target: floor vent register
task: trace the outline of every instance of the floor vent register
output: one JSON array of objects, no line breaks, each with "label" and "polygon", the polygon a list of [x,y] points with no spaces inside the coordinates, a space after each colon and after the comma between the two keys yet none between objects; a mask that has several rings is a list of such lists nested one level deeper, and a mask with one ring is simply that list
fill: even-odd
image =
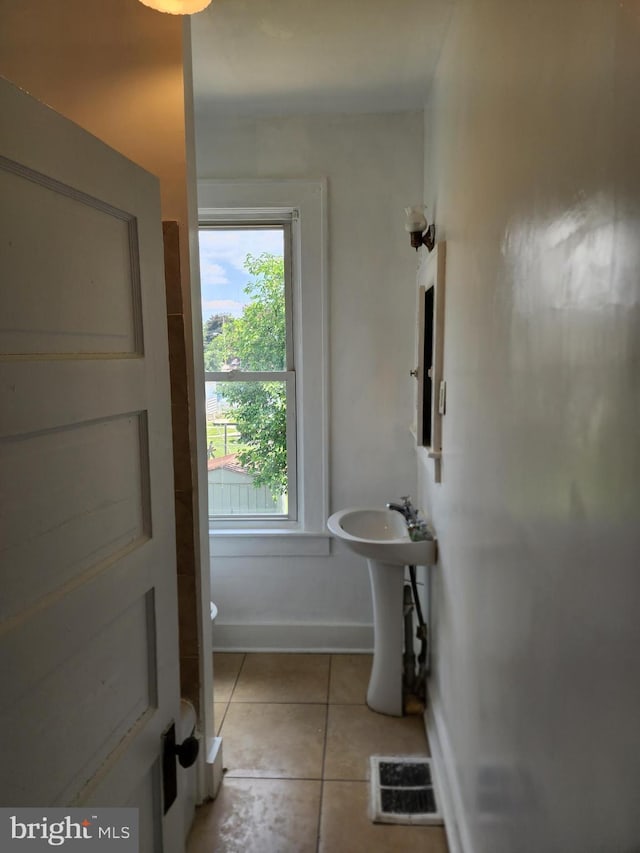
[{"label": "floor vent register", "polygon": [[371,771],[370,816],[374,823],[417,825],[443,824],[443,820],[434,783],[431,764],[431,759],[422,757],[384,756],[370,756]]}]

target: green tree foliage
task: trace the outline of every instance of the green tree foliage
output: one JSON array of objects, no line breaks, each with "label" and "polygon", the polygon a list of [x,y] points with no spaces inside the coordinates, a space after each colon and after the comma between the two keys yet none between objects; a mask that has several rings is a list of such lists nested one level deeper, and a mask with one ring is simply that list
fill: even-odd
[{"label": "green tree foliage", "polygon": [[285,346],[286,336],[284,282],[284,261],[282,257],[276,257],[268,253],[263,253],[259,257],[247,256],[244,266],[252,277],[244,289],[251,301],[246,305],[240,318],[236,320],[233,326],[233,340],[231,344],[234,356],[240,359],[241,368],[248,371],[263,370],[285,370]]},{"label": "green tree foliage", "polygon": [[204,355],[205,370],[213,372],[222,370],[233,358],[230,348],[233,328],[235,320],[232,316],[224,314],[218,314],[210,317],[203,325]]},{"label": "green tree foliage", "polygon": [[286,397],[284,383],[276,382],[231,383],[225,392],[226,396],[233,405],[236,422],[244,447],[238,454],[239,462],[252,474],[253,484],[257,487],[264,485],[268,487],[275,499],[284,493],[287,487],[286,422]]},{"label": "green tree foliage", "polygon": [[[243,290],[251,298],[239,318],[218,314],[219,322],[213,317],[205,323],[205,370],[217,371],[231,368],[249,371],[285,370],[286,344],[286,319],[283,258],[264,253],[259,256],[248,255],[243,266],[252,277]],[[284,493],[287,486],[286,461],[286,395],[284,382],[238,382],[225,384],[224,396],[231,408],[229,414],[237,422],[242,448],[238,454],[239,462],[251,473],[255,487],[266,485],[276,498]],[[213,328],[210,340],[206,342],[206,333]]]},{"label": "green tree foliage", "polygon": [[220,334],[224,323],[230,319],[230,315],[226,314],[217,314],[210,316],[203,326],[203,339],[205,346],[211,343],[213,338]]}]

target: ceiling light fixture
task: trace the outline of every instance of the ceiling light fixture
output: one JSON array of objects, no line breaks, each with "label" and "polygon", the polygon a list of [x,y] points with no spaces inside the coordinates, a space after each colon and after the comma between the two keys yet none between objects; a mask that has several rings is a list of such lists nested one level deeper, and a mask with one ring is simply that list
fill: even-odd
[{"label": "ceiling light fixture", "polygon": [[417,250],[424,244],[430,253],[435,245],[435,224],[428,224],[423,212],[425,209],[424,204],[405,208],[406,219],[405,224],[405,230],[411,233],[411,245]]},{"label": "ceiling light fixture", "polygon": [[190,15],[201,11],[211,4],[211,0],[139,0],[142,4],[160,12],[178,15]]}]

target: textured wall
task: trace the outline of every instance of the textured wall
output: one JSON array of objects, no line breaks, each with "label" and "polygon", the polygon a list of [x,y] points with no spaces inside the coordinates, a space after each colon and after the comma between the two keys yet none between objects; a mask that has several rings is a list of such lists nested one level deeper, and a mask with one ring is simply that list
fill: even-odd
[{"label": "textured wall", "polygon": [[427,114],[426,195],[447,245],[447,294],[444,368],[449,397],[444,426],[443,484],[435,486],[427,469],[421,470],[421,500],[434,515],[442,559],[434,573],[435,643],[431,697],[459,784],[461,833],[475,853],[631,853],[640,849],[640,755],[638,727],[640,716],[640,446],[638,435],[640,408],[640,109],[640,4],[636,2],[478,2],[459,3],[443,50]]}]

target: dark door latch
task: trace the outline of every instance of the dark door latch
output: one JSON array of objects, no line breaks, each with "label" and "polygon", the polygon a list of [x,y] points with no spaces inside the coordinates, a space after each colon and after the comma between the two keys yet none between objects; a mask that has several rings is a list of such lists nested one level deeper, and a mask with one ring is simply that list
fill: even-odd
[{"label": "dark door latch", "polygon": [[192,735],[188,737],[180,744],[176,744],[175,724],[173,721],[162,735],[162,766],[164,815],[166,814],[177,797],[177,780],[176,757],[183,768],[188,768],[193,765],[197,758],[199,750],[199,741]]}]

